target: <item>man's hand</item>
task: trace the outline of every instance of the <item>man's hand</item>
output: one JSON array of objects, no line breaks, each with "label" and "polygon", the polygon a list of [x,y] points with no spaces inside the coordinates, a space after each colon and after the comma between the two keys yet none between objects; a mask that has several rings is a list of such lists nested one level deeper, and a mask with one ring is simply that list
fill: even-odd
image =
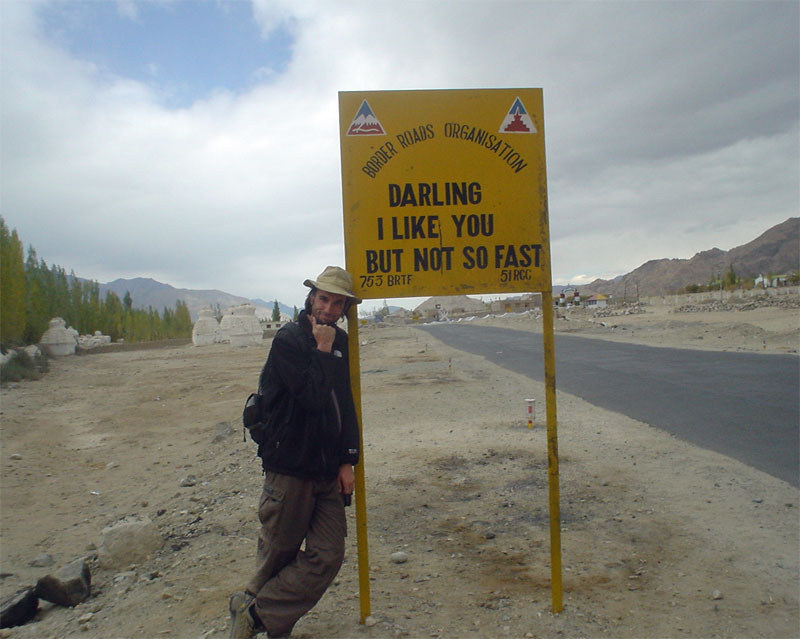
[{"label": "man's hand", "polygon": [[336,330],[334,327],[324,324],[319,324],[313,316],[309,314],[308,318],[310,322],[312,330],[312,334],[316,341],[318,350],[325,352],[330,353],[333,345],[336,334]]},{"label": "man's hand", "polygon": [[344,464],[339,467],[338,479],[339,489],[340,493],[349,495],[353,492],[355,480],[354,470],[352,464]]}]

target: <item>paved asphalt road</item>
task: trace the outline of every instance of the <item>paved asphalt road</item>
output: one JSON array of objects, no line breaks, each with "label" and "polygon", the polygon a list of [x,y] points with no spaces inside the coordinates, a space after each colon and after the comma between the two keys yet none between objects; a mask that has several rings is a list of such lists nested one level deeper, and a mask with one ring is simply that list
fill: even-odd
[{"label": "paved asphalt road", "polygon": [[[800,440],[800,359],[796,356],[658,348],[563,335],[555,337],[557,389],[580,397],[591,403],[663,429],[689,442],[727,455],[797,486],[800,482],[799,462]],[[450,346],[485,357],[491,362],[539,381],[544,379],[542,334],[454,323],[420,327]]]}]

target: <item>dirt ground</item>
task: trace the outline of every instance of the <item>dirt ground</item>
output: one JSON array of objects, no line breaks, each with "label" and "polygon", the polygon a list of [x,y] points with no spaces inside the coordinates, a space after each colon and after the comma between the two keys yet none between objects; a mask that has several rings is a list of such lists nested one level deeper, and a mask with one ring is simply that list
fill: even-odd
[{"label": "dirt ground", "polygon": [[[800,633],[800,504],[794,487],[722,455],[696,448],[652,427],[559,392],[558,411],[564,610],[554,615],[551,608],[547,465],[543,385],[451,348],[410,326],[360,329],[371,606],[369,624],[360,624],[354,507],[349,510],[348,557],[336,581],[315,609],[297,624],[293,638],[476,637],[797,637]],[[94,595],[73,610],[44,604],[33,623],[2,631],[2,638],[215,638],[228,636],[227,596],[250,577],[256,539],[261,474],[253,443],[243,442],[239,419],[244,399],[253,388],[270,343],[266,339],[261,347],[193,346],[98,354],[54,360],[45,378],[2,388],[1,590],[4,597],[75,559],[89,558]],[[798,310],[762,309],[747,312],[672,314],[660,311],[598,320],[585,313],[556,321],[558,331],[665,346],[797,352]],[[162,548],[145,561],[115,571],[101,568],[96,559],[102,528],[129,516],[150,517],[165,540]],[[542,330],[530,316],[483,320],[525,330]],[[534,428],[527,428],[524,398],[538,398]],[[34,568],[29,563],[46,551],[56,560],[51,568]],[[408,561],[394,564],[391,554],[405,551]]]}]

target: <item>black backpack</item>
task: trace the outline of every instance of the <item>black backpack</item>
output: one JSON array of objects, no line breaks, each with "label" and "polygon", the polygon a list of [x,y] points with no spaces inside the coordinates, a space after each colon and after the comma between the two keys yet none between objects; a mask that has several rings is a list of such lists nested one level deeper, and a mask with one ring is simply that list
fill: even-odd
[{"label": "black backpack", "polygon": [[269,403],[264,395],[262,383],[264,379],[266,368],[266,363],[259,377],[259,382],[258,391],[249,395],[246,400],[242,415],[243,431],[243,441],[246,442],[246,436],[245,431],[249,431],[251,439],[260,446],[266,438],[267,425],[268,419]]},{"label": "black backpack", "polygon": [[246,442],[246,438],[245,431],[249,431],[252,440],[259,445],[264,441],[266,426],[266,417],[264,409],[264,397],[259,393],[251,393],[246,400],[242,415],[243,429],[243,441]]}]

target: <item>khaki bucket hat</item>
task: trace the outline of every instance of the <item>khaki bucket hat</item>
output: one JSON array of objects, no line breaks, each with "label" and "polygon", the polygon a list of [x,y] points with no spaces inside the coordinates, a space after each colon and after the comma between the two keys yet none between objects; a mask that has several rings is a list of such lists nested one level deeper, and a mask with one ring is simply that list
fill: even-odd
[{"label": "khaki bucket hat", "polygon": [[352,299],[356,305],[363,301],[352,293],[353,285],[353,279],[351,274],[342,268],[335,266],[327,266],[323,272],[317,278],[317,280],[305,279],[304,285],[331,293],[343,295]]}]

